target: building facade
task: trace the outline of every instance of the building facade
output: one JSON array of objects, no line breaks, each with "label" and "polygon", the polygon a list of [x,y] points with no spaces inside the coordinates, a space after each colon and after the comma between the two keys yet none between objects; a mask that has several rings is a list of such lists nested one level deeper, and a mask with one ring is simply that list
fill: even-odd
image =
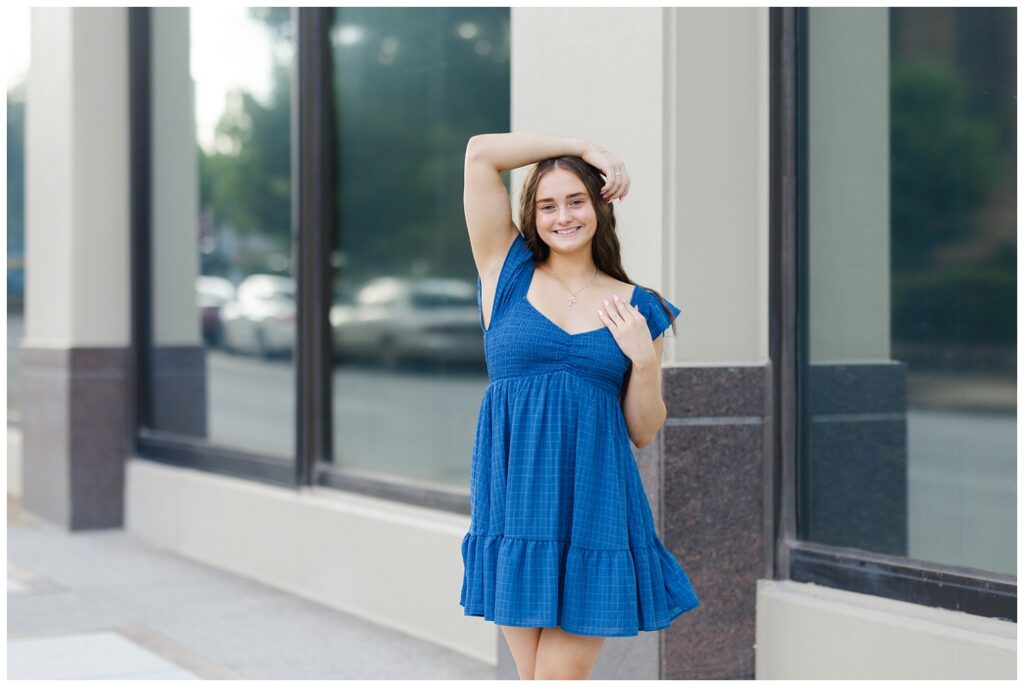
[{"label": "building facade", "polygon": [[[157,545],[491,662],[505,678],[517,672],[496,626],[462,614],[460,541],[469,524],[468,478],[478,403],[487,382],[472,260],[461,207],[463,155],[469,136],[490,131],[535,131],[594,140],[623,158],[633,177],[629,197],[616,208],[624,265],[632,280],[662,292],[683,311],[665,345],[663,388],[669,416],[655,443],[635,452],[662,540],[685,567],[703,603],[664,631],[609,641],[592,676],[633,679],[1014,677],[1016,661],[1016,181],[1016,12],[1015,8],[450,8],[174,9],[170,8],[36,8],[31,13],[31,65],[24,98],[24,309],[8,306],[18,368],[8,476],[26,511],[70,530],[122,527]],[[525,168],[506,176],[514,208]]]}]

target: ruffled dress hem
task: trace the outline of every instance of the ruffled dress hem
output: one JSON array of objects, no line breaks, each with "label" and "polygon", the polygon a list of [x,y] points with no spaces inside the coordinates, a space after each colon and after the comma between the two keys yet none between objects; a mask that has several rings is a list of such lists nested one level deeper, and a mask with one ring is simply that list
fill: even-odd
[{"label": "ruffled dress hem", "polygon": [[580,635],[614,637],[636,636],[641,631],[657,631],[667,628],[679,615],[699,607],[700,603],[684,570],[656,536],[644,546],[619,549],[589,549],[563,540],[541,540],[469,533],[464,536],[462,544],[465,572],[460,602],[466,616],[482,617],[497,624],[518,627],[560,627],[565,631]]}]

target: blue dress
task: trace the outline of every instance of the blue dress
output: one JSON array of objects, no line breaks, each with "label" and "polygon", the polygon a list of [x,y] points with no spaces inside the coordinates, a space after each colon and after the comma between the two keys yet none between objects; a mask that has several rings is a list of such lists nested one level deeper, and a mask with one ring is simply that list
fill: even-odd
[{"label": "blue dress", "polygon": [[[461,544],[464,572],[460,603],[466,616],[481,616],[500,625],[531,627],[559,626],[567,632],[596,636],[630,636],[666,628],[676,617],[700,604],[685,571],[657,537],[652,516],[633,453],[619,397],[629,362],[606,326],[571,335],[538,311],[525,297],[534,273],[533,253],[520,234],[511,244],[499,276],[489,329],[484,329],[485,355],[489,379],[480,407],[471,467],[471,525]],[[672,323],[655,294],[636,286],[630,303],[638,305],[654,339]],[[672,304],[673,320],[681,310]]]}]

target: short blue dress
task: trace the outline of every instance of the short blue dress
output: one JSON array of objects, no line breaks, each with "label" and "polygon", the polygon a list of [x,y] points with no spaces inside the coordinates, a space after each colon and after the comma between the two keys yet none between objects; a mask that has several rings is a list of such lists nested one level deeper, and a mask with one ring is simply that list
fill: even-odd
[{"label": "short blue dress", "polygon": [[[479,411],[471,468],[471,525],[461,544],[464,572],[460,603],[466,616],[481,616],[500,625],[527,627],[560,627],[567,632],[595,636],[630,636],[666,628],[678,616],[700,605],[686,572],[658,538],[632,449],[619,394],[630,363],[606,326],[570,335],[537,310],[526,298],[534,270],[533,254],[521,234],[512,243],[499,274],[489,330],[480,316],[489,379]],[[647,320],[653,341],[681,311],[672,304],[670,320],[654,293],[635,286],[631,300]],[[480,278],[476,294],[480,304]]]}]

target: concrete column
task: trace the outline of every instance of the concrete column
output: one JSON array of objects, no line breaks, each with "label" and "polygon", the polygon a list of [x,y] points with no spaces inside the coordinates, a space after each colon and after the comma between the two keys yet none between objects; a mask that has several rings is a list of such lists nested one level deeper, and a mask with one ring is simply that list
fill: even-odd
[{"label": "concrete column", "polygon": [[130,334],[129,182],[127,8],[33,8],[31,15],[31,61],[26,109],[26,274],[25,335],[22,341],[23,467],[23,508],[39,517],[69,529],[116,527],[122,523],[124,462],[127,448],[127,378]]},{"label": "concrete column", "polygon": [[689,622],[667,629],[662,658],[662,679],[754,679],[756,580],[764,575],[763,489],[766,448],[765,401],[768,366],[769,15],[767,8],[687,8],[669,10],[666,139],[666,282],[684,313],[677,319],[679,335],[663,387],[669,414],[663,433],[661,472],[664,543],[688,568],[697,593],[707,600]]}]

